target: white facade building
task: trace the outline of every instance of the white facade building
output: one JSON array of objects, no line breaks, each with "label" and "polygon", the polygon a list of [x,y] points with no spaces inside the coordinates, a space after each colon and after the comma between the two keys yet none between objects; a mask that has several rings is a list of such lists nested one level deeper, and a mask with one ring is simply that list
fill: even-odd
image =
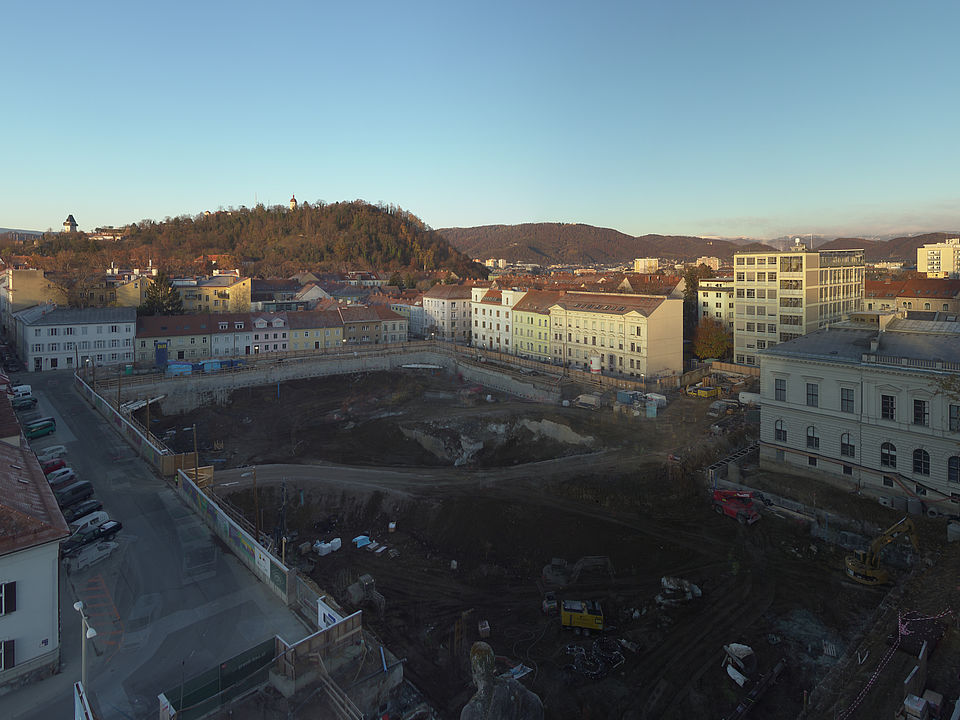
[{"label": "white facade building", "polygon": [[471,311],[473,322],[471,342],[473,346],[501,352],[515,354],[512,343],[513,331],[512,307],[526,294],[526,290],[502,290],[490,288],[476,287],[472,289],[471,304]]},{"label": "white facade building", "polygon": [[734,259],[734,358],[738,364],[757,365],[760,351],[847,318],[852,313],[862,309],[864,292],[864,259],[862,250],[811,251],[800,245],[788,251],[761,253],[757,252],[737,253]]},{"label": "white facade building", "polygon": [[634,272],[640,274],[651,274],[656,273],[659,269],[659,258],[636,258],[634,261]]},{"label": "white facade building", "polygon": [[710,256],[700,256],[694,263],[696,267],[703,265],[708,267],[716,271],[721,267],[722,263],[721,258]]},{"label": "white facade building", "polygon": [[[35,456],[27,450],[0,441],[0,563],[0,686],[18,687],[24,683],[52,675],[59,667],[60,652],[59,581],[59,541],[69,535],[69,531]],[[13,412],[8,402],[1,411],[13,416]]]},{"label": "white facade building", "polygon": [[944,242],[924,245],[917,248],[917,270],[926,274],[927,278],[940,278],[957,277],[960,272],[960,238],[948,238]]},{"label": "white facade building", "polygon": [[459,342],[469,342],[471,334],[471,287],[462,285],[446,285],[438,284],[423,294],[424,322],[424,333],[428,338],[431,333],[436,333],[436,339],[452,340]]},{"label": "white facade building", "polygon": [[88,360],[98,365],[114,365],[134,362],[134,340],[136,328],[136,309],[132,307],[104,308],[59,308],[49,305],[40,305],[19,312],[14,315],[18,351],[29,372],[83,367]]},{"label": "white facade building", "polygon": [[960,398],[943,391],[942,381],[960,372],[960,323],[907,319],[888,313],[864,313],[854,316],[853,320],[811,333],[761,352],[761,465],[773,469],[791,466],[796,470],[829,477],[843,484],[880,496],[906,496],[918,499],[934,512],[957,514],[960,508]]},{"label": "white facade building", "polygon": [[713,278],[700,280],[698,284],[698,321],[707,318],[712,319],[723,324],[726,329],[732,331],[734,326],[734,280],[732,276],[728,278]]}]

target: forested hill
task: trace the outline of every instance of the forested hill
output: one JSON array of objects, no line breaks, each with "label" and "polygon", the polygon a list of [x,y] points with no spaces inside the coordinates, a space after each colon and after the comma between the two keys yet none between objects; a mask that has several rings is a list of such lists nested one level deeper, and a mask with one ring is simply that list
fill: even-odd
[{"label": "forested hill", "polygon": [[543,265],[561,263],[579,264],[628,262],[638,257],[657,257],[681,260],[694,260],[700,256],[728,257],[744,246],[727,240],[717,240],[686,236],[668,236],[652,234],[635,237],[610,229],[581,224],[547,223],[532,223],[516,225],[495,225],[466,228],[446,228],[437,230],[456,247],[474,258],[503,258],[510,262],[529,262]]},{"label": "forested hill", "polygon": [[156,257],[189,262],[202,254],[223,254],[251,264],[259,275],[285,277],[303,269],[359,269],[428,271],[448,269],[463,277],[479,277],[483,270],[412,214],[395,207],[376,206],[360,201],[329,204],[302,204],[294,210],[279,206],[220,212],[195,217],[183,216],[159,222],[145,221],[130,226],[126,244],[131,247],[149,248]]},{"label": "forested hill", "polygon": [[293,211],[281,206],[234,209],[195,216],[182,216],[161,221],[146,220],[127,226],[121,242],[101,241],[82,233],[48,233],[29,244],[18,244],[12,236],[0,237],[0,255],[28,257],[30,264],[50,270],[73,272],[106,267],[112,262],[121,267],[145,267],[148,261],[172,274],[204,271],[197,261],[215,255],[220,268],[239,268],[247,275],[288,277],[299,271],[358,270],[413,272],[451,270],[463,278],[486,277],[486,270],[449,244],[447,240],[410,213],[394,207],[383,207],[357,201],[348,203],[301,205]]}]

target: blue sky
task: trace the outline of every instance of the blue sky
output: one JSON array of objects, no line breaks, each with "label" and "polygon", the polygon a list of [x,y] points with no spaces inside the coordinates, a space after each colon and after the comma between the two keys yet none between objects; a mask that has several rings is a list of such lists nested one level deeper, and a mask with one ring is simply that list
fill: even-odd
[{"label": "blue sky", "polygon": [[581,222],[638,234],[649,232],[764,237],[793,233],[841,234],[960,229],[960,192],[955,172],[960,154],[955,30],[960,24],[957,2],[637,2],[291,2],[281,5],[242,2],[37,2],[8,4],[3,11],[5,61],[0,66],[5,111],[0,114],[0,227],[55,228],[72,212],[83,229],[260,202],[364,200],[401,205],[434,227],[549,221]]}]

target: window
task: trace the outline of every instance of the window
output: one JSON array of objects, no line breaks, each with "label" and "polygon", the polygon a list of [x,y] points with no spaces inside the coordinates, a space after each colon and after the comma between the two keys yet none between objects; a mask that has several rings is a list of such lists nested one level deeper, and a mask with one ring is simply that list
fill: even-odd
[{"label": "window", "polygon": [[840,452],[842,456],[855,457],[855,447],[852,443],[851,436],[849,433],[842,433],[840,440]]},{"label": "window", "polygon": [[807,448],[815,449],[819,449],[820,441],[819,437],[814,426],[807,426],[806,443]]},{"label": "window", "polygon": [[4,640],[0,645],[0,670],[7,670],[13,668],[15,665],[15,644],[14,640]]},{"label": "window", "polygon": [[819,386],[815,383],[806,383],[806,405],[810,407],[818,407],[819,397]]},{"label": "window", "polygon": [[852,466],[847,465],[843,465],[842,467],[842,471],[844,475],[848,475],[849,476],[853,474],[852,470]]},{"label": "window", "polygon": [[960,483],[960,457],[956,456],[953,456],[948,459],[948,482]]},{"label": "window", "polygon": [[929,405],[928,401],[919,399],[914,399],[913,404],[913,424],[916,425],[929,426]]},{"label": "window", "polygon": [[841,411],[851,413],[855,412],[854,407],[854,388],[841,388]]},{"label": "window", "polygon": [[786,401],[786,379],[779,378],[775,380],[775,400],[780,401]]},{"label": "window", "polygon": [[10,614],[16,610],[16,582],[0,583],[0,616]]},{"label": "window", "polygon": [[896,466],[896,448],[892,443],[884,442],[881,446],[881,451],[880,462],[881,466],[895,468]]},{"label": "window", "polygon": [[881,419],[894,420],[896,419],[896,401],[895,396],[889,395],[881,395]]},{"label": "window", "polygon": [[777,420],[775,424],[775,440],[781,442],[787,442],[787,434],[782,420]]},{"label": "window", "polygon": [[930,462],[929,453],[922,449],[916,449],[913,453],[913,472],[924,475],[930,475]]},{"label": "window", "polygon": [[818,463],[817,462],[817,458],[813,456],[809,456],[808,459],[808,465],[814,467],[816,467]]},{"label": "window", "polygon": [[893,478],[888,476],[884,476],[883,479],[883,485],[887,487],[894,487],[894,483]]},{"label": "window", "polygon": [[960,431],[960,405],[949,405],[949,430],[955,432]]}]

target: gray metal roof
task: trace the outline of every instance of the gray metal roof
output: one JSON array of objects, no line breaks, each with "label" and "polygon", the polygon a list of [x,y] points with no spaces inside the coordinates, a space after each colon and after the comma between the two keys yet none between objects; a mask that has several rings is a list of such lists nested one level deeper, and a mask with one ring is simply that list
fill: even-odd
[{"label": "gray metal roof", "polygon": [[93,324],[136,322],[136,308],[130,307],[112,307],[110,308],[56,308],[48,311],[25,316],[20,316],[24,324],[33,326]]},{"label": "gray metal roof", "polygon": [[[838,362],[859,364],[865,354],[885,358],[903,358],[927,362],[960,363],[960,332],[939,332],[931,327],[948,324],[916,320],[898,321],[896,327],[879,333],[876,328],[855,329],[848,327],[836,327],[812,332],[790,341],[779,344],[758,353],[766,356],[787,357],[802,357]],[[871,340],[879,336],[879,347],[871,351]]]}]

